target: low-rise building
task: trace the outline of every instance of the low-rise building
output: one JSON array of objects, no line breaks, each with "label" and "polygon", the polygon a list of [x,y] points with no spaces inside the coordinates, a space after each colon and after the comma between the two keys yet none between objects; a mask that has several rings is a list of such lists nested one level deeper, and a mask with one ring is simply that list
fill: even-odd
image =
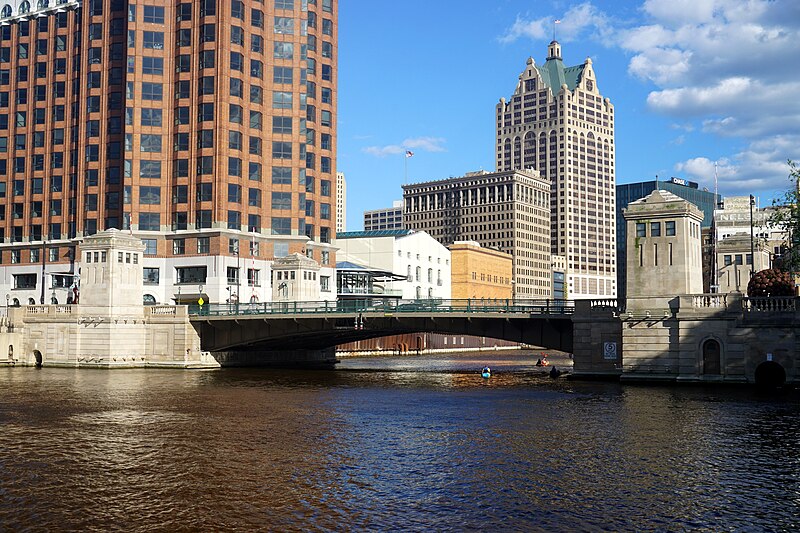
[{"label": "low-rise building", "polygon": [[400,291],[403,299],[451,298],[451,252],[425,232],[416,232],[412,230],[385,230],[376,231],[346,232],[338,235],[336,243],[339,248],[337,255],[340,261],[346,261],[371,268],[404,276],[404,281],[391,280],[387,282],[386,291]]},{"label": "low-rise building", "polygon": [[506,299],[513,298],[513,257],[498,250],[481,247],[479,243],[472,241],[457,241],[449,247],[451,253],[452,267],[452,299],[497,298]]},{"label": "low-rise building", "polygon": [[[755,240],[751,242],[750,235],[746,233],[738,233],[729,236],[717,243],[716,254],[718,292],[723,293],[739,292],[746,293],[751,274],[769,268],[769,250],[764,242]],[[755,263],[751,251],[755,253]]]}]

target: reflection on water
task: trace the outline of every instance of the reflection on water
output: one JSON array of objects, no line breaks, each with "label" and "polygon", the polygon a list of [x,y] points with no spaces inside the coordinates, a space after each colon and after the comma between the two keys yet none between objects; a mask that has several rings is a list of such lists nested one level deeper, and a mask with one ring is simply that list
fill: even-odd
[{"label": "reflection on water", "polygon": [[[800,416],[796,397],[754,397],[751,391],[686,387],[636,387],[549,379],[528,354],[499,353],[479,356],[447,356],[345,360],[336,371],[79,371],[60,369],[0,368],[0,523],[4,529],[141,530],[299,529],[506,530],[756,529],[791,530],[800,527]],[[496,373],[484,381],[477,372],[487,362]]]}]

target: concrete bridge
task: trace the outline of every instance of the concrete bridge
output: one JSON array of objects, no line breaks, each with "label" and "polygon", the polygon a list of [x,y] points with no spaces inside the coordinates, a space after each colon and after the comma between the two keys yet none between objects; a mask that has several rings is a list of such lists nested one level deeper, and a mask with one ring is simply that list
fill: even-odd
[{"label": "concrete bridge", "polygon": [[375,305],[344,305],[333,302],[277,302],[257,304],[194,306],[190,309],[190,320],[200,336],[202,349],[212,353],[223,365],[275,364],[287,358],[302,364],[320,362],[331,364],[335,361],[335,345],[367,339],[407,333],[430,332],[479,336],[512,341],[569,352],[573,352],[575,347],[573,320],[575,314],[599,311],[610,318],[616,311],[616,300],[576,302],[555,300],[410,300],[394,302],[381,302]]}]

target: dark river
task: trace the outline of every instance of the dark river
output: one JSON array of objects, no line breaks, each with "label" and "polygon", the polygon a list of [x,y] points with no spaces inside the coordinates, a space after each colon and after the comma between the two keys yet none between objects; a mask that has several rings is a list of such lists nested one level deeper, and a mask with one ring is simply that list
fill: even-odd
[{"label": "dark river", "polygon": [[[336,371],[223,370],[219,371],[101,371],[46,368],[0,368],[0,531],[37,530],[123,531],[314,530],[441,531],[631,530],[794,531],[800,529],[800,406],[797,396],[760,396],[750,390],[693,387],[641,386],[552,380],[531,364],[536,360],[516,352],[481,355],[345,360]],[[486,381],[477,373],[484,362],[492,365],[495,375]]]}]

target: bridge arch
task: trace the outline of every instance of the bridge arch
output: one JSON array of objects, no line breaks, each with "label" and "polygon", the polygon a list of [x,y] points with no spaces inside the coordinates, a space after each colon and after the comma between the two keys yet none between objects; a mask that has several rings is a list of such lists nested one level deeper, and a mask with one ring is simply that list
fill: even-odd
[{"label": "bridge arch", "polygon": [[774,361],[764,361],[756,367],[754,376],[755,384],[760,387],[767,388],[775,388],[783,386],[786,381],[786,371],[780,364]]}]

